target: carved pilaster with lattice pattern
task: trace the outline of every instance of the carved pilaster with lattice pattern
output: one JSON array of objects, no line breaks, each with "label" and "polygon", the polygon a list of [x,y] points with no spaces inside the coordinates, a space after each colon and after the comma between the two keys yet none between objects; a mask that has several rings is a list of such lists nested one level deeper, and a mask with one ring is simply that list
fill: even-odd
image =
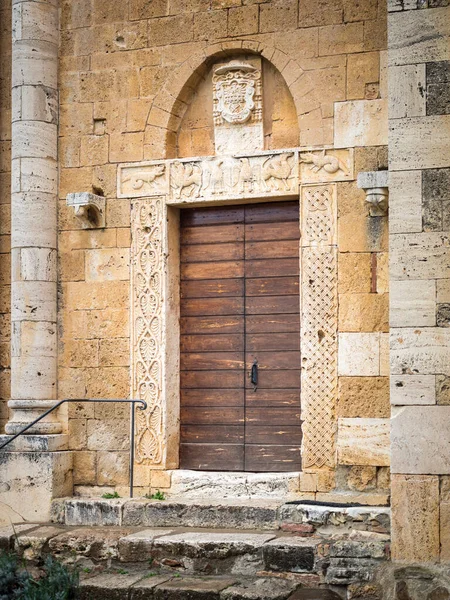
[{"label": "carved pilaster with lattice pattern", "polygon": [[337,336],[338,314],[337,277],[337,219],[336,186],[333,184],[321,185],[301,186],[301,349],[302,353],[301,392],[303,431],[302,453],[303,469],[310,469],[335,466],[336,407],[337,393]]},{"label": "carved pilaster with lattice pattern", "polygon": [[165,439],[164,435],[165,409],[163,395],[163,316],[162,312],[164,289],[164,249],[165,245],[163,223],[165,207],[164,198],[153,198],[135,201],[133,206],[132,223],[132,257],[131,261],[132,303],[131,326],[132,370],[132,398],[145,400],[149,406],[146,411],[136,411],[136,462],[156,466],[163,466],[165,457]]}]

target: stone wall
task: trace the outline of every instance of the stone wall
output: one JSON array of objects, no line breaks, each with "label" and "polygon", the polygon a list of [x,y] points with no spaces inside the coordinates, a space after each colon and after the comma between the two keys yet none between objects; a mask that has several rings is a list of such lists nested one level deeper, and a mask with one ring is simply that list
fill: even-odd
[{"label": "stone wall", "polygon": [[[193,126],[197,143],[186,142],[186,132],[199,115],[197,101],[206,87],[212,61],[247,51],[262,54],[276,82],[284,80],[289,91],[272,115],[276,122],[268,148],[294,143],[286,133],[289,123],[298,122],[299,134],[294,145],[323,147],[354,148],[355,172],[386,169],[386,8],[382,0],[365,0],[357,5],[346,0],[320,4],[288,0],[251,3],[217,0],[179,2],[132,0],[114,3],[103,0],[62,1],[60,59],[59,199],[60,335],[59,358],[59,396],[77,398],[130,397],[129,305],[130,200],[117,198],[116,175],[118,163],[211,153],[209,126]],[[305,473],[299,487],[306,498],[337,488],[341,492],[382,491],[377,500],[387,501],[389,454],[388,450],[387,283],[387,217],[370,217],[363,191],[353,181],[337,183],[338,210],[339,376],[338,400],[335,414],[339,470]],[[78,405],[70,407],[67,424],[75,459],[75,483],[80,494],[97,486],[124,486],[127,480],[128,420],[126,408]],[[64,200],[68,192],[91,191],[106,198],[106,229],[85,231]],[[170,486],[170,474],[154,472],[153,488]],[[357,454],[363,440],[371,440],[364,455]],[[136,483],[148,492],[149,482],[146,477]]]},{"label": "stone wall", "polygon": [[448,561],[450,557],[449,520],[449,485],[450,463],[448,448],[448,435],[450,428],[450,338],[449,331],[450,273],[449,210],[450,156],[449,152],[450,114],[448,95],[450,71],[449,9],[446,2],[430,2],[424,10],[417,10],[415,4],[392,1],[389,6],[389,76],[390,94],[389,117],[390,214],[391,352],[392,454],[393,559],[410,561]]},{"label": "stone wall", "polygon": [[11,242],[10,234],[11,216],[11,78],[11,25],[12,21],[11,12],[11,1],[7,0],[1,3],[0,12],[0,432],[2,432],[8,418],[7,401],[10,397],[10,330],[11,260],[10,256]]}]

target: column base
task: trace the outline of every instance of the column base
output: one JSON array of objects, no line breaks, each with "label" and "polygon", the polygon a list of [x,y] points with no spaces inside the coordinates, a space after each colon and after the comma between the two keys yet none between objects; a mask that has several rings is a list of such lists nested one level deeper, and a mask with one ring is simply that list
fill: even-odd
[{"label": "column base", "polygon": [[[46,522],[50,520],[51,503],[53,499],[72,495],[73,488],[72,471],[72,452],[67,450],[68,435],[59,435],[45,436],[33,435],[19,438],[0,452],[0,525],[24,522]],[[0,438],[0,445],[11,436],[3,435]]]}]

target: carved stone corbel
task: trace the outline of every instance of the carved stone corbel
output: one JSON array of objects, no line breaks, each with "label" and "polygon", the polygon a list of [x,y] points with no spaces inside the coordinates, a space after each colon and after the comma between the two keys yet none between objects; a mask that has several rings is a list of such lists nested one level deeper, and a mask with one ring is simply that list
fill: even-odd
[{"label": "carved stone corbel", "polygon": [[359,188],[364,189],[366,196],[366,200],[369,204],[369,212],[370,216],[386,216],[388,213],[388,197],[389,193],[388,186],[388,171],[382,171],[360,172],[357,177],[357,184]]},{"label": "carved stone corbel", "polygon": [[105,228],[105,198],[88,192],[79,192],[77,193],[69,193],[66,198],[67,205],[74,208],[75,215],[80,221],[83,228]]}]

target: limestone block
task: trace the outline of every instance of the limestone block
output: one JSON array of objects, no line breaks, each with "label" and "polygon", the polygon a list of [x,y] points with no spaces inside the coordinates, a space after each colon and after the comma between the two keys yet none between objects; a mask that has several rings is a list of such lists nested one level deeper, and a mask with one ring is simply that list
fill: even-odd
[{"label": "limestone block", "polygon": [[90,336],[102,339],[129,338],[129,310],[123,309],[106,308],[103,310],[89,310],[86,315],[86,321],[80,324],[82,328],[79,333],[80,337],[83,335],[84,328],[85,326]]},{"label": "limestone block", "polygon": [[129,482],[129,452],[113,452],[99,451],[97,459],[97,485],[127,485]]},{"label": "limestone block", "polygon": [[[193,21],[191,15],[179,15],[150,20],[149,23],[148,37],[150,46],[165,46],[174,43],[190,42],[193,38]],[[219,13],[222,18],[222,29],[223,27],[223,14]]]},{"label": "limestone block", "polygon": [[130,373],[129,368],[123,367],[103,367],[98,369],[90,369],[88,374],[87,383],[87,396],[91,398],[127,398],[129,394]]},{"label": "limestone block", "polygon": [[14,120],[19,119],[26,121],[42,121],[46,123],[51,123],[56,125],[58,122],[58,112],[57,91],[52,88],[40,86],[23,86],[19,88],[15,88],[20,97],[17,101],[18,107],[18,113],[15,115]]},{"label": "limestone block", "polygon": [[354,418],[358,417],[365,418],[387,418],[390,416],[389,393],[389,379],[386,377],[339,377],[339,393],[336,413],[338,417]]},{"label": "limestone block", "polygon": [[415,169],[427,169],[448,167],[448,138],[450,130],[450,115],[433,115],[435,116],[415,117],[392,120],[390,125],[389,140],[389,158],[391,171]]},{"label": "limestone block", "polygon": [[[56,210],[56,201],[54,196],[43,192],[32,192],[28,193],[12,194],[12,204],[14,208],[14,233],[15,245],[18,247],[24,247],[29,245],[29,232],[33,230],[33,243],[38,247],[47,247],[56,248],[57,239],[56,230],[56,221],[53,210]],[[36,223],[39,223],[39,227],[36,227]]]},{"label": "limestone block", "polygon": [[376,487],[377,468],[373,466],[352,466],[348,473],[347,482],[348,486],[351,490],[362,491]]},{"label": "limestone block", "polygon": [[26,2],[24,3],[18,3],[13,6],[13,24],[12,35],[13,43],[22,40],[37,40],[57,45],[58,43],[58,10],[50,3],[44,3]]},{"label": "limestone block", "polygon": [[45,159],[50,158],[56,162],[57,156],[57,124],[35,121],[17,121],[12,124],[12,158],[32,157]]},{"label": "limestone block", "polygon": [[350,23],[325,26],[319,29],[319,56],[326,56],[336,54],[350,54],[363,51],[363,22],[358,23]]},{"label": "limestone block", "polygon": [[63,284],[63,294],[65,306],[76,306],[78,310],[120,309],[129,304],[129,282],[125,281],[107,281],[103,282],[70,282]]},{"label": "limestone block", "polygon": [[344,332],[355,332],[388,331],[389,325],[389,307],[387,294],[360,293],[356,294],[339,294],[339,331]]},{"label": "limestone block", "polygon": [[338,372],[340,376],[375,376],[379,375],[380,356],[379,347],[380,334],[376,332],[374,333],[339,333],[339,340],[338,363]]},{"label": "limestone block", "polygon": [[14,321],[26,320],[56,322],[56,305],[55,300],[57,291],[55,282],[36,281],[22,281],[15,283],[15,290],[12,298],[11,307],[11,316]]},{"label": "limestone block", "polygon": [[349,100],[366,98],[368,84],[378,83],[380,79],[380,58],[378,52],[357,53],[348,56],[347,71],[347,99]]},{"label": "limestone block", "polygon": [[99,135],[91,135],[81,137],[80,156],[80,164],[86,166],[108,163],[108,137]]},{"label": "limestone block", "polygon": [[428,328],[391,328],[391,374],[396,375],[411,374],[426,375],[432,375],[436,373],[450,375],[450,328]]},{"label": "limestone block", "polygon": [[270,4],[265,4],[260,7],[260,23],[259,30],[261,33],[265,33],[275,31],[289,31],[297,28],[297,3],[293,0],[281,0],[283,1]]},{"label": "limestone block", "polygon": [[389,225],[390,233],[422,232],[422,179],[420,171],[409,171],[395,172],[391,171],[389,182]]},{"label": "limestone block", "polygon": [[359,100],[343,102],[337,102],[335,105],[335,120],[334,143],[337,148],[359,146],[371,146],[386,145],[388,136],[387,103],[385,99],[378,99],[374,100]]},{"label": "limestone block", "polygon": [[109,160],[113,162],[138,161],[143,159],[143,138],[144,134],[140,132],[132,133],[111,134],[110,137]]},{"label": "limestone block", "polygon": [[413,10],[391,14],[389,18],[389,65],[397,65],[423,63],[450,59],[450,50],[448,42],[448,37],[450,33],[450,26],[447,9],[443,7],[424,12]]},{"label": "limestone block", "polygon": [[56,329],[56,325],[45,321],[24,321],[15,324],[20,332],[20,338],[19,347],[22,355],[33,355],[36,357],[56,357],[57,353],[56,346],[57,341],[56,337],[57,333]]},{"label": "limestone block", "polygon": [[436,323],[436,282],[433,280],[414,280],[398,281],[392,280],[390,290],[390,323],[392,327],[434,326]]},{"label": "limestone block", "polygon": [[151,477],[151,482],[152,488],[157,489],[169,489],[171,486],[171,471],[153,471]]},{"label": "limestone block", "polygon": [[66,337],[60,345],[60,349],[59,351],[61,355],[60,364],[66,367],[97,367],[99,363],[98,356],[98,340],[73,340]]},{"label": "limestone block", "polygon": [[392,375],[390,383],[390,401],[392,405],[432,405],[436,404],[436,377],[433,375]]},{"label": "limestone block", "polygon": [[130,366],[130,344],[128,338],[120,338],[118,339],[106,339],[100,341],[99,350],[99,366]]},{"label": "limestone block", "polygon": [[376,289],[377,293],[382,294],[387,294],[389,291],[389,256],[388,252],[380,252],[376,254]]},{"label": "limestone block", "polygon": [[448,433],[450,429],[450,406],[410,406],[393,409],[391,421],[391,440],[392,458],[391,471],[395,473],[416,474],[450,474],[450,442]]},{"label": "limestone block", "polygon": [[56,250],[47,248],[39,248],[28,247],[24,248],[12,248],[13,266],[12,281],[56,281],[56,261],[57,255]]},{"label": "limestone block", "polygon": [[59,276],[61,281],[80,281],[84,280],[85,274],[85,254],[83,250],[73,250],[75,251],[59,253]]},{"label": "limestone block", "polygon": [[116,231],[113,229],[105,229],[103,230],[80,230],[74,231],[60,232],[59,237],[59,247],[60,251],[66,252],[79,249],[108,248],[116,246]]},{"label": "limestone block", "polygon": [[228,17],[228,35],[232,36],[253,34],[258,32],[258,25],[259,11],[257,5],[250,5],[252,6],[247,6],[232,8],[229,10]]},{"label": "limestone block", "polygon": [[11,452],[1,451],[0,456],[0,466],[2,486],[0,493],[0,499],[2,503],[2,510],[0,516],[0,523],[25,521],[32,522],[45,522],[50,520],[50,509],[52,499],[72,495],[72,453],[67,451],[57,452]]},{"label": "limestone block", "polygon": [[104,451],[110,450],[114,451],[123,450],[128,450],[130,433],[128,429],[123,427],[122,422],[110,421],[101,421],[94,419],[90,419],[87,423],[87,449],[91,450]]},{"label": "limestone block", "polygon": [[440,522],[440,557],[441,561],[450,561],[450,502],[446,501],[446,502],[441,501],[440,506],[439,514]]},{"label": "limestone block", "polygon": [[317,492],[317,473],[300,473],[300,491],[305,492]]},{"label": "limestone block", "polygon": [[367,252],[362,252],[342,253],[338,253],[338,288],[340,293],[369,293],[371,290],[371,278],[372,274],[371,259],[371,254]]},{"label": "limestone block", "polygon": [[71,104],[62,104],[59,109],[59,133],[61,136],[78,135],[85,135],[93,133],[93,105],[90,103],[71,103]]},{"label": "limestone block", "polygon": [[424,91],[426,86],[426,81],[425,64],[407,65],[389,68],[389,118],[393,119],[422,116],[426,115],[426,100]]},{"label": "limestone block", "polygon": [[12,192],[42,192],[52,194],[57,194],[57,172],[55,162],[50,159],[42,158],[22,158],[12,160]]},{"label": "limestone block", "polygon": [[435,476],[409,475],[393,475],[391,480],[392,502],[392,559],[396,561],[413,562],[420,562],[435,561],[439,556],[439,478]]},{"label": "limestone block", "polygon": [[389,419],[374,419],[360,418],[350,419],[340,418],[338,421],[338,437],[337,442],[338,464],[359,465],[389,466],[390,462]]},{"label": "limestone block", "polygon": [[391,280],[404,280],[408,279],[419,280],[443,279],[450,277],[450,237],[449,233],[427,232],[425,233],[411,233],[392,236],[390,242],[390,272]]},{"label": "limestone block", "polygon": [[128,248],[112,248],[110,249],[98,249],[86,251],[86,281],[100,282],[107,281],[129,280],[130,276],[130,253]]},{"label": "limestone block", "polygon": [[23,85],[42,85],[53,89],[57,89],[57,61],[58,45],[44,41],[40,41],[29,39],[24,39],[14,43],[14,68],[12,71],[12,86],[15,87]]},{"label": "limestone block", "polygon": [[[125,228],[130,226],[130,216],[131,214],[130,199],[115,199],[113,200],[108,200],[106,204],[106,221],[107,227],[114,227]],[[119,247],[125,247],[129,246],[129,243],[125,244],[120,240],[118,238],[117,245]],[[121,234],[124,235],[124,230],[120,230]],[[117,233],[119,237],[119,229]]]}]

